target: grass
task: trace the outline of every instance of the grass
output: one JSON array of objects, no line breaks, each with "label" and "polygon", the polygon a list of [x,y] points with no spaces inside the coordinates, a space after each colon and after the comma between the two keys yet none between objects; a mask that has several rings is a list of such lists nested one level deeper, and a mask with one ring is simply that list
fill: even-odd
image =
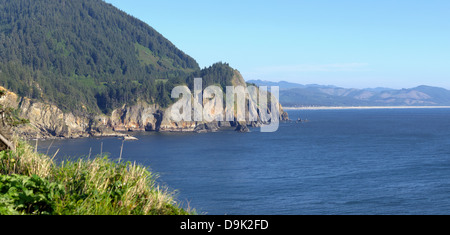
[{"label": "grass", "polygon": [[139,61],[140,61],[142,65],[152,65],[157,66],[158,59],[150,49],[146,47],[139,44],[140,43],[135,43],[135,49],[137,50],[138,54]]},{"label": "grass", "polygon": [[148,48],[138,43],[135,43],[134,45],[137,52],[138,59],[141,65],[145,66],[148,65],[152,65],[154,69],[159,71],[161,72],[165,71],[178,70],[182,70],[187,73],[191,73],[195,71],[195,69],[187,68],[183,68],[174,64],[174,60],[164,56],[161,57],[157,55]]},{"label": "grass", "polygon": [[65,161],[59,164],[55,163],[52,158],[46,155],[37,153],[34,148],[24,141],[18,141],[16,152],[8,151],[0,152],[0,214],[40,214],[63,215],[190,215],[195,214],[194,210],[182,208],[175,200],[174,193],[156,184],[157,177],[144,167],[133,163],[119,163],[102,156],[91,159],[79,159],[75,161]]}]

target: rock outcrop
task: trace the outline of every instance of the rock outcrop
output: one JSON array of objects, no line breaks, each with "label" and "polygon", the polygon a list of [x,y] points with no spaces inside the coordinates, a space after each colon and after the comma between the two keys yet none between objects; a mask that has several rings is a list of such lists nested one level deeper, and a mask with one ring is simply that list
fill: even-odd
[{"label": "rock outcrop", "polygon": [[238,122],[235,131],[243,133],[249,132],[250,131],[248,127],[245,122]]},{"label": "rock outcrop", "polygon": [[19,129],[25,136],[30,135],[35,138],[58,137],[75,138],[84,137],[88,137],[89,135],[87,131],[89,126],[89,118],[75,116],[71,113],[64,113],[59,108],[54,105],[46,104],[38,102],[35,102],[27,98],[22,98],[18,109],[21,117],[29,120],[31,124],[20,128]]}]

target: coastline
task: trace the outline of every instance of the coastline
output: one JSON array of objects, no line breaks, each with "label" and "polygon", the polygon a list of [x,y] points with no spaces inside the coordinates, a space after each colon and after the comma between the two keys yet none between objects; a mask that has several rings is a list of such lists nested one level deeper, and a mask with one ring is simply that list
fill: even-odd
[{"label": "coastline", "polygon": [[284,110],[343,110],[374,109],[450,109],[450,106],[318,106],[316,107],[283,107]]}]

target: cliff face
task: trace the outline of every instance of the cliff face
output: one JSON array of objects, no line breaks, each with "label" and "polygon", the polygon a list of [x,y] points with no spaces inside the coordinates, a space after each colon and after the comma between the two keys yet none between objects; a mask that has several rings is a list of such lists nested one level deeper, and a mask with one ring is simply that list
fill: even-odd
[{"label": "cliff face", "polygon": [[[233,127],[242,132],[248,131],[247,126],[251,126],[256,127],[262,124],[261,120],[256,121],[238,122],[230,122],[226,121],[216,122],[185,122],[187,121],[176,122],[172,121],[170,114],[172,106],[164,109],[154,104],[149,104],[145,102],[138,102],[133,105],[125,105],[118,109],[114,110],[110,116],[100,115],[93,117],[82,117],[76,116],[71,113],[65,113],[54,105],[34,101],[25,97],[20,97],[16,94],[8,91],[5,96],[0,99],[0,104],[17,109],[20,117],[28,119],[30,124],[16,128],[16,133],[26,138],[79,138],[93,136],[123,136],[125,132],[149,131],[170,132],[201,132],[216,131],[222,128],[228,128]],[[233,84],[246,86],[241,76],[237,72],[236,79]],[[280,120],[284,120],[288,119],[287,114],[281,110],[280,115]],[[255,103],[249,107],[255,112],[261,112]],[[212,111],[211,116],[215,116],[214,109],[207,109]],[[205,102],[205,107],[213,104]],[[225,110],[223,114],[225,118]]]},{"label": "cliff face", "polygon": [[130,106],[124,105],[122,108],[114,110],[111,115],[107,121],[107,126],[112,127],[114,131],[153,131],[157,130],[157,119],[160,108],[156,105],[150,105],[144,102],[138,102],[136,105]]},{"label": "cliff face", "polygon": [[[77,117],[70,113],[63,113],[60,109],[53,105],[45,104],[37,102],[33,102],[32,100],[26,98],[22,98],[19,106],[20,116],[29,120],[32,127],[28,126],[22,129],[24,134],[28,134],[34,137],[45,137],[49,136],[60,137],[85,137],[90,136],[86,132],[89,126],[89,118]],[[36,132],[35,136],[32,134]]]},{"label": "cliff face", "polygon": [[[60,109],[53,105],[35,102],[27,98],[20,97],[16,94],[8,91],[5,96],[0,99],[0,104],[17,109],[20,117],[28,119],[31,123],[15,129],[16,133],[26,138],[38,138],[61,137],[75,138],[80,137],[88,137],[89,135],[86,130],[88,129],[90,123],[89,118],[77,117],[70,113],[63,113]],[[1,90],[6,90],[2,87],[0,87]]]}]

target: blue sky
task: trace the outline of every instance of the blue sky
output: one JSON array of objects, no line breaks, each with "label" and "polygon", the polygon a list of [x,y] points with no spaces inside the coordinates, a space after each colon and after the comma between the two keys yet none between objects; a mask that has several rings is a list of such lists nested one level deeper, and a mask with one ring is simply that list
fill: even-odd
[{"label": "blue sky", "polygon": [[115,6],[147,23],[161,33],[179,48],[196,59],[202,68],[220,61],[226,62],[241,72],[246,80],[257,79],[276,81],[287,81],[305,84],[318,84],[357,88],[374,87],[408,88],[420,85],[442,86],[450,90],[450,0],[440,0],[417,1],[409,0],[279,0],[275,1],[235,0],[220,1],[194,0],[185,1],[121,0],[105,0]]}]

